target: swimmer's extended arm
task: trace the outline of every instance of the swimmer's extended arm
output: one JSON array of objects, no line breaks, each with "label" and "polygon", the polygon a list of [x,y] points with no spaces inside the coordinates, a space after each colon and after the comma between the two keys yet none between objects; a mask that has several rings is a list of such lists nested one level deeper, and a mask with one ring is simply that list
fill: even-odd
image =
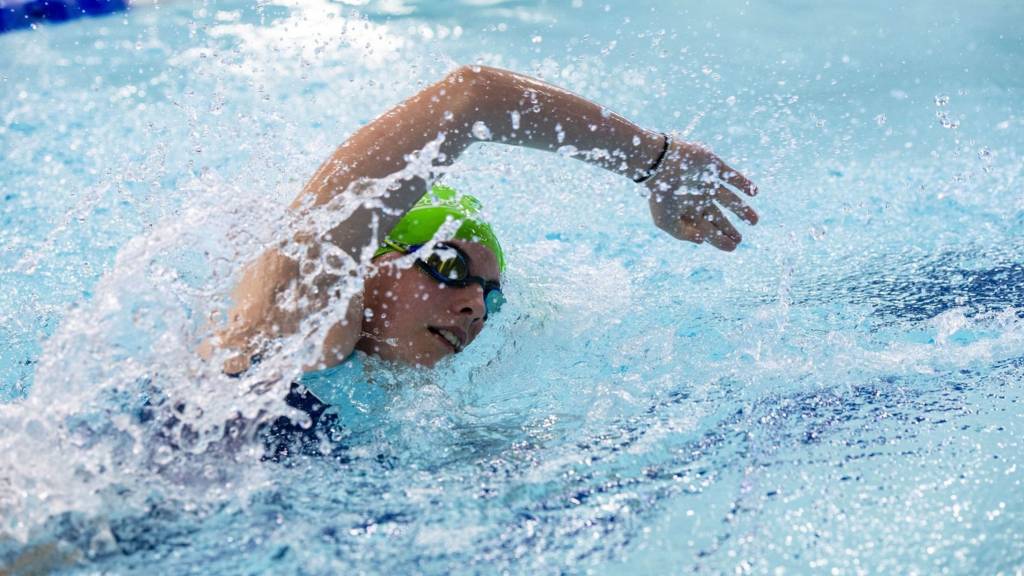
[{"label": "swimmer's extended arm", "polygon": [[[473,143],[490,141],[551,151],[570,146],[577,151],[573,157],[635,180],[645,175],[665,151],[665,135],[642,128],[619,115],[580,96],[541,81],[509,71],[481,66],[463,66],[356,132],[319,169],[295,203],[312,196],[317,204],[325,203],[362,178],[384,178],[406,168],[408,157],[427,147],[432,141],[442,139],[437,156],[430,160],[434,166],[450,165]],[[699,243],[705,241],[722,250],[733,250],[742,238],[715,205],[716,201],[751,224],[757,223],[757,214],[723,183],[754,196],[757,187],[702,146],[673,139],[655,174],[644,183],[651,191],[651,209],[656,225],[678,238]],[[373,240],[379,241],[429,187],[424,178],[414,177],[402,182],[385,201],[391,213],[363,213],[361,221],[347,220],[334,239],[351,254]],[[378,227],[369,229],[372,215],[380,218]],[[687,195],[673,194],[680,189]]]},{"label": "swimmer's extended arm", "polygon": [[457,142],[464,147],[475,141],[472,128],[477,121],[484,121],[494,141],[552,151],[571,145],[575,150],[574,157],[635,180],[651,175],[643,182],[651,192],[649,204],[655,224],[678,239],[699,243],[707,242],[719,249],[732,251],[742,238],[715,203],[728,208],[750,224],[756,224],[758,215],[724,184],[734,187],[751,196],[756,195],[756,186],[701,145],[672,139],[661,133],[644,129],[613,112],[570,92],[528,77],[497,69],[481,67],[468,69],[473,84],[474,105],[456,130]]},{"label": "swimmer's extended arm", "polygon": [[[678,238],[732,251],[741,238],[716,205],[717,201],[753,225],[758,217],[724,183],[753,196],[755,186],[702,147],[673,139],[666,154],[664,134],[644,129],[619,115],[570,92],[523,75],[490,67],[463,66],[355,132],[315,173],[291,207],[303,211],[326,204],[346,193],[359,197],[360,183],[391,179],[387,195],[360,204],[354,212],[312,243],[328,241],[358,260],[366,258],[366,247],[380,243],[384,236],[426,191],[437,175],[432,169],[452,164],[470,145],[485,140],[552,151],[571,145],[578,153],[573,157],[635,180],[644,177],[657,162],[659,170],[644,183],[651,190],[650,205],[655,224]],[[248,267],[234,293],[235,307],[229,314],[229,327],[220,334],[220,345],[240,351],[229,371],[245,369],[258,341],[295,332],[302,319],[325,308],[331,301],[328,294],[338,278],[325,275],[305,279],[299,263],[277,250],[270,250]],[[330,366],[349,355],[360,337],[362,304],[354,297],[343,320],[334,325],[325,342],[324,363]],[[302,304],[280,307],[282,297]]]}]

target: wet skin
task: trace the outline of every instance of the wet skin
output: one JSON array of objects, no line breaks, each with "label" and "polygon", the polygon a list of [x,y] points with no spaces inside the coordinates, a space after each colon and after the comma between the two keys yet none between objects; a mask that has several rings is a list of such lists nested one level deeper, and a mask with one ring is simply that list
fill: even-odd
[{"label": "wet skin", "polygon": [[[363,294],[364,317],[361,336],[356,345],[357,349],[389,361],[431,367],[445,357],[461,351],[475,339],[486,323],[483,287],[476,284],[460,288],[443,285],[415,266],[403,267],[396,262],[402,255],[390,253],[377,259],[377,270],[366,278]],[[446,242],[461,249],[469,258],[470,274],[494,281],[500,279],[496,256],[482,244],[453,240]]]}]

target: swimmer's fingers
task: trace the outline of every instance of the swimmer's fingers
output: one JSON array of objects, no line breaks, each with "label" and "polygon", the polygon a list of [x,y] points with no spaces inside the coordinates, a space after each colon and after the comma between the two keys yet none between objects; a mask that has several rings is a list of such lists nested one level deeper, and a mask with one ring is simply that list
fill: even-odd
[{"label": "swimmer's fingers", "polygon": [[747,195],[752,197],[757,195],[758,190],[756,185],[736,170],[730,167],[719,159],[719,172],[720,176],[724,182],[738,189]]},{"label": "swimmer's fingers", "polygon": [[742,236],[728,220],[719,208],[710,203],[703,211],[703,227],[704,241],[721,250],[729,252],[733,251],[742,240]]},{"label": "swimmer's fingers", "polygon": [[678,240],[688,241],[701,245],[706,235],[710,230],[709,223],[702,221],[697,210],[692,206],[680,213],[676,211],[670,212],[658,203],[652,202],[651,207],[653,217],[657,226]]},{"label": "swimmer's fingers", "polygon": [[742,236],[740,235],[717,207],[709,202],[700,206],[698,211],[687,213],[679,218],[674,227],[666,230],[672,235],[678,239],[700,244],[706,242],[723,251],[733,251],[742,240]]},{"label": "swimmer's fingers", "polygon": [[749,206],[744,202],[742,198],[724,187],[720,187],[715,194],[715,200],[724,207],[731,211],[744,221],[752,225],[757,224],[759,218],[757,213]]},{"label": "swimmer's fingers", "polygon": [[701,194],[675,196],[652,195],[650,199],[650,208],[655,224],[660,228],[679,240],[687,241],[699,244],[706,242],[723,251],[732,251],[743,239],[714,202],[715,198]]}]

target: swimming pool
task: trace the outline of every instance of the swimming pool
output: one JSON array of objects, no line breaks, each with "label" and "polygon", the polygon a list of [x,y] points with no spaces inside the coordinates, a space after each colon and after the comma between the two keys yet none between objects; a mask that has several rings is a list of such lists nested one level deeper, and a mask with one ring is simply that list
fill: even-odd
[{"label": "swimming pool", "polygon": [[[793,1],[682,6],[669,2],[463,2],[162,3],[117,15],[0,35],[0,188],[0,334],[0,557],[5,563],[32,544],[59,539],[83,553],[79,571],[245,573],[723,573],[1016,573],[1024,565],[1022,464],[1024,343],[1024,196],[1022,184],[1023,7],[993,0],[967,9],[951,2],[817,4]],[[245,395],[191,353],[210,313],[222,306],[239,264],[279,233],[285,207],[323,158],[355,128],[462,62],[510,67],[568,87],[648,126],[680,130],[705,143],[759,184],[762,220],[733,255],[675,242],[652,227],[638,189],[578,162],[500,146],[478,147],[446,179],[483,199],[509,253],[508,306],[470,350],[432,372],[384,374],[387,405],[368,434],[346,440],[341,454],[291,467],[259,462],[259,446],[227,451],[208,444],[235,412],[284,411],[279,395]],[[146,397],[159,393],[203,408],[185,416],[205,432],[189,452],[151,453],[151,428],[128,417]],[[298,350],[266,368],[286,377],[300,368]]]}]

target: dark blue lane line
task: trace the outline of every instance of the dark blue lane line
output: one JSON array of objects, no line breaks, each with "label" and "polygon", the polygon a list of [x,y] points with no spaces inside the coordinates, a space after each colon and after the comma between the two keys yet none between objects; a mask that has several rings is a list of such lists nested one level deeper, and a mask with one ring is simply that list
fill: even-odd
[{"label": "dark blue lane line", "polygon": [[31,27],[34,24],[40,24],[52,22],[62,22],[86,16],[100,16],[123,11],[128,9],[127,0],[0,0],[0,33]]}]

